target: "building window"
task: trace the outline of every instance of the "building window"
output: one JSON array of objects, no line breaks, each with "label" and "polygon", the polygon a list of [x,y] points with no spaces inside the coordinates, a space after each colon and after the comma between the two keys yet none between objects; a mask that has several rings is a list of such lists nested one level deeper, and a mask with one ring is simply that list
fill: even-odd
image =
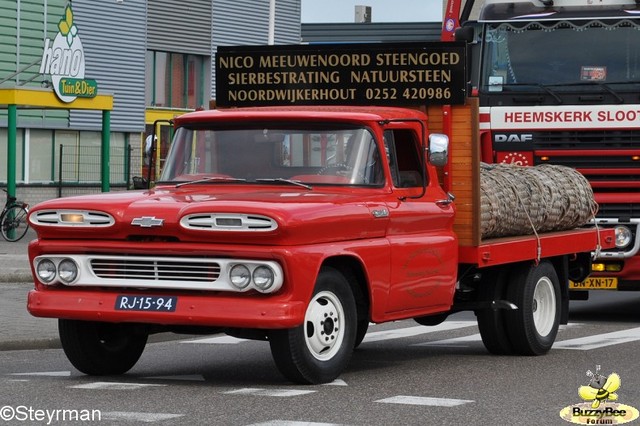
[{"label": "building window", "polygon": [[207,89],[205,81],[205,69],[209,61],[207,57],[196,55],[155,51],[148,51],[146,56],[147,78],[146,94],[147,104],[155,107],[195,109],[205,106],[207,97]]},{"label": "building window", "polygon": [[[6,159],[6,155],[8,147],[8,133],[6,128],[0,130],[0,181],[6,183],[7,179],[8,168]],[[24,149],[23,148],[24,143],[23,130],[19,129],[18,128],[16,138],[16,180],[20,182],[24,181],[23,154]]]},{"label": "building window", "polygon": [[53,133],[51,130],[33,129],[29,129],[29,182],[49,182],[54,180],[53,168],[54,164],[52,152],[53,148]]}]

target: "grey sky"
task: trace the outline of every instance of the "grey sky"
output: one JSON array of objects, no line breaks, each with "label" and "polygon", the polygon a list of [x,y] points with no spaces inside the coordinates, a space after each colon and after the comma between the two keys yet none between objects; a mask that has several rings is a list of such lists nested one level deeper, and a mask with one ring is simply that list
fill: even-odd
[{"label": "grey sky", "polygon": [[436,22],[442,20],[442,0],[301,0],[302,23],[334,22],[354,22],[355,10],[356,5],[370,6],[372,10],[372,22]]}]

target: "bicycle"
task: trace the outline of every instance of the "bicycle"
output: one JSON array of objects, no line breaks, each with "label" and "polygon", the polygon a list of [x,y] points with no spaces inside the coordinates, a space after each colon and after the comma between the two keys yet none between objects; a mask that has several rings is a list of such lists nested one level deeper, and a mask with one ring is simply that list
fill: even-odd
[{"label": "bicycle", "polygon": [[7,191],[3,188],[3,192],[7,193],[7,200],[0,216],[0,233],[4,239],[10,242],[14,242],[19,240],[24,237],[29,227],[27,219],[28,211],[28,204],[23,202],[18,201],[16,197],[9,196]]}]

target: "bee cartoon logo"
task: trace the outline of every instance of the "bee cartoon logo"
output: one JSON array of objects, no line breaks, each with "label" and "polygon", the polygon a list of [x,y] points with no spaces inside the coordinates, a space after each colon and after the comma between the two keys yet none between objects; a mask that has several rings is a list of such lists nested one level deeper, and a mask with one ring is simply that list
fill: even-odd
[{"label": "bee cartoon logo", "polygon": [[627,423],[637,419],[640,415],[639,411],[635,408],[618,402],[618,396],[617,392],[621,386],[621,378],[617,373],[613,372],[607,375],[600,374],[601,365],[597,365],[594,373],[590,369],[585,373],[590,379],[587,385],[578,386],[578,395],[584,402],[579,404],[575,404],[564,408],[560,411],[560,417],[569,422],[582,425],[605,424],[614,425]]},{"label": "bee cartoon logo", "polygon": [[600,366],[598,365],[595,373],[588,370],[586,374],[591,378],[589,385],[579,387],[578,392],[581,398],[586,401],[593,401],[591,407],[595,409],[599,407],[602,401],[615,401],[619,398],[615,392],[620,388],[621,384],[620,376],[616,373],[612,373],[606,377],[603,375],[599,374]]}]

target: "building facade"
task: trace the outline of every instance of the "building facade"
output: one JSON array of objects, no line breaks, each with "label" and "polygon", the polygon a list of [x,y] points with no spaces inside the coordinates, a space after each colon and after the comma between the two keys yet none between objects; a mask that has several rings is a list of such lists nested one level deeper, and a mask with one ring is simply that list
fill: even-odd
[{"label": "building facade", "polygon": [[[108,161],[107,178],[110,190],[130,189],[133,176],[148,175],[152,181],[158,171],[146,169],[143,153],[146,137],[154,131],[157,136],[155,155],[162,159],[171,135],[165,121],[186,111],[208,107],[215,94],[213,58],[218,45],[268,44],[269,35],[270,2],[243,0],[97,0],[0,0],[0,89],[32,90],[36,93],[65,89],[55,74],[67,65],[71,71],[79,71],[79,57],[71,53],[67,63],[57,52],[73,51],[81,45],[84,60],[82,77],[63,80],[90,87],[87,93],[73,93],[80,96],[91,95],[91,85],[95,83],[95,92],[112,96],[113,105],[108,114],[108,152],[104,152],[104,112],[99,110],[60,107],[50,108],[37,105],[17,105],[15,153],[0,156],[0,187],[9,186],[14,167],[17,197],[31,203],[61,196],[104,190],[105,172],[100,162]],[[274,44],[296,44],[300,42],[300,0],[276,0]],[[10,153],[10,108],[0,104],[0,153]],[[63,39],[62,49],[56,51],[55,44]]]}]

